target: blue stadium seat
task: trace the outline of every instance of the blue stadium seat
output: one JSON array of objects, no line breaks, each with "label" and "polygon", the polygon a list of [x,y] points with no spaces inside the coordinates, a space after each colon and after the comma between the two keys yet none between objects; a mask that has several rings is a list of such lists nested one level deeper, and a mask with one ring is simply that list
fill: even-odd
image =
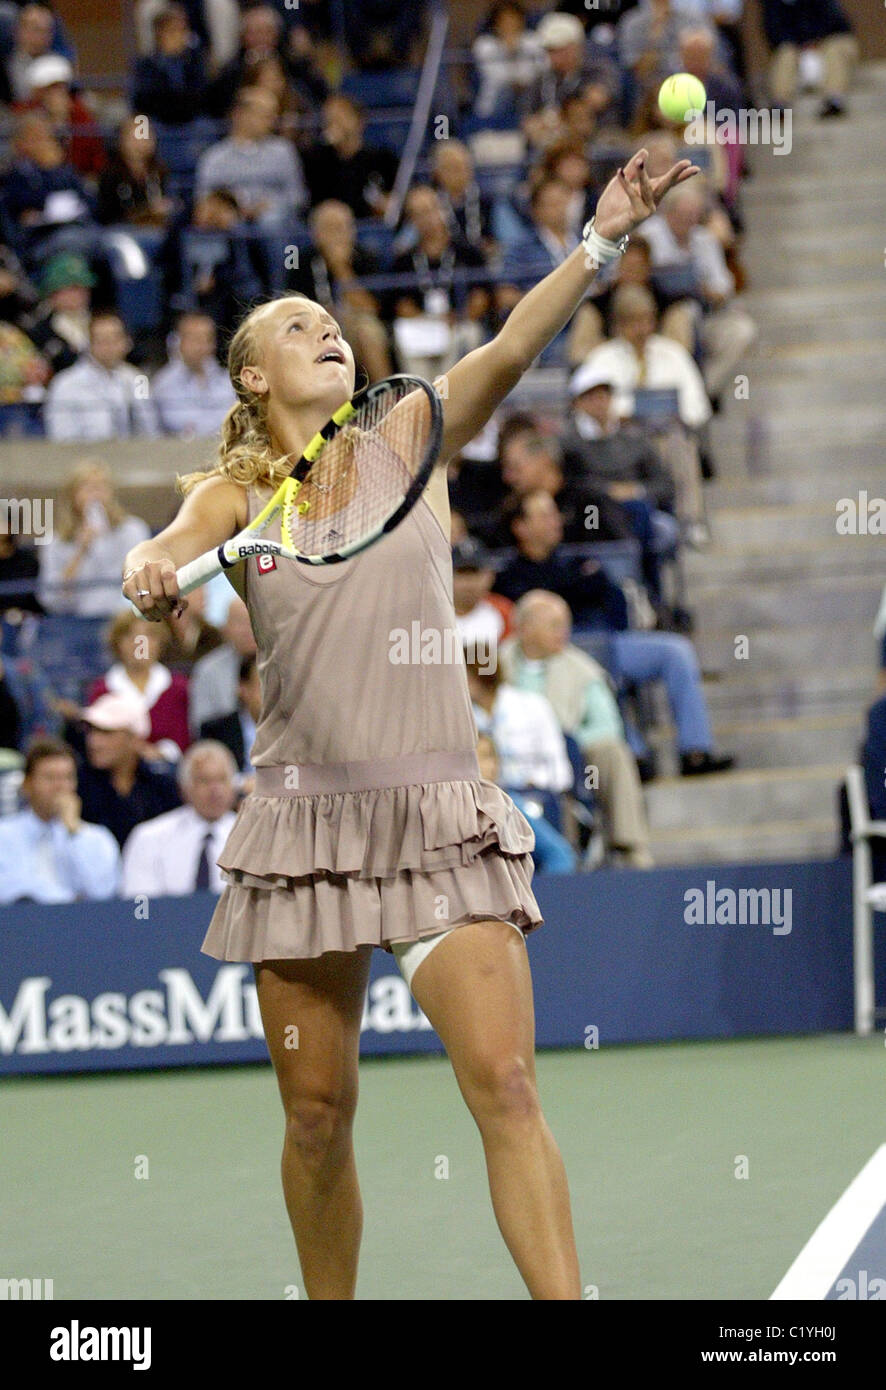
[{"label": "blue stadium seat", "polygon": [[419,70],[410,68],[373,72],[355,72],[345,75],[341,85],[342,92],[360,102],[369,109],[385,107],[413,107],[416,98],[420,75]]},{"label": "blue stadium seat", "polygon": [[162,326],[167,311],[163,273],[159,263],[166,232],[162,229],[126,225],[114,230],[123,232],[139,245],[149,265],[148,273],[139,279],[120,273],[120,268],[113,257],[110,262],[114,277],[118,308],[130,331],[137,334],[155,331]]},{"label": "blue stadium seat", "polygon": [[86,618],[63,614],[51,614],[40,620],[31,654],[34,665],[40,672],[54,695],[82,702],[88,684],[102,676],[109,664],[104,642],[104,630],[108,621],[103,618]]},{"label": "blue stadium seat", "polygon": [[0,438],[7,439],[39,437],[45,435],[41,403],[31,402],[0,405]]},{"label": "blue stadium seat", "polygon": [[401,111],[390,110],[388,111],[375,111],[368,116],[365,127],[364,140],[367,145],[386,148],[397,154],[402,153],[411,123],[412,113],[408,110]]},{"label": "blue stadium seat", "polygon": [[158,154],[172,176],[192,178],[200,155],[212,145],[224,137],[226,130],[226,123],[202,117],[183,125],[168,125],[154,121],[153,126],[157,140]]},{"label": "blue stadium seat", "polygon": [[358,221],[356,225],[357,239],[360,246],[375,256],[381,270],[388,268],[393,260],[393,247],[396,234],[395,230],[376,220],[363,219]]}]

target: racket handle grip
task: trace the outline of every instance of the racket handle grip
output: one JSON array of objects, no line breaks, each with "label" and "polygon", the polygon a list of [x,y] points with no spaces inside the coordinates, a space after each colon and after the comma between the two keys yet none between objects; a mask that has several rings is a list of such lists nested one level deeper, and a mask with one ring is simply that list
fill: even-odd
[{"label": "racket handle grip", "polygon": [[184,596],[207,582],[225,569],[220,559],[218,550],[211,550],[196,558],[179,569],[176,574],[180,594]]}]

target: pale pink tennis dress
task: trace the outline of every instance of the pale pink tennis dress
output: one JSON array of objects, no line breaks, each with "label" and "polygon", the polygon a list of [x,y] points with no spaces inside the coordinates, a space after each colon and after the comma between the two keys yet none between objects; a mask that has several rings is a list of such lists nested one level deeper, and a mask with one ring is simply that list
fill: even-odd
[{"label": "pale pink tennis dress", "polygon": [[[227,879],[202,948],[214,958],[237,961],[315,957],[323,953],[415,939],[475,920],[510,920],[526,933],[543,921],[531,888],[533,831],[505,792],[479,776],[474,719],[453,609],[451,550],[441,526],[423,497],[393,533],[365,551],[335,566],[313,567],[284,559],[265,572],[256,556],[246,561],[246,597],[257,643],[263,697],[252,761],[256,769],[256,792],[245,799],[219,862]],[[255,516],[271,493],[249,489],[249,516]]]}]

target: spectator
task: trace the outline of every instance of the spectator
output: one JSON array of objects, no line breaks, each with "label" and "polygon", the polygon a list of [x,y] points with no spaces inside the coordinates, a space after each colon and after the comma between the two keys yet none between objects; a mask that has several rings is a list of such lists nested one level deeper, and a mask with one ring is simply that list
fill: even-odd
[{"label": "spectator", "polygon": [[86,819],[107,827],[122,848],[135,826],[179,805],[180,799],[175,780],[161,765],[151,766],[141,755],[141,749],[150,732],[150,720],[142,702],[128,699],[124,696],[107,694],[80,712],[85,728],[86,761],[80,767],[79,790]]},{"label": "spectator", "polygon": [[[415,277],[416,288],[393,293],[394,341],[404,370],[431,377],[442,372],[483,339],[479,324],[490,305],[488,292],[457,272],[485,267],[483,255],[450,231],[436,191],[428,185],[416,185],[409,191],[403,209],[417,239],[414,245],[394,259],[394,272]],[[453,315],[463,304],[467,310],[461,321]]]},{"label": "spectator", "polygon": [[15,697],[6,678],[6,674],[2,658],[0,658],[0,750],[18,750],[21,731],[21,717]]},{"label": "spectator", "polygon": [[269,292],[269,267],[261,240],[253,237],[245,238],[237,233],[243,218],[237,198],[230,190],[218,188],[195,201],[191,225],[194,232],[225,234],[193,238],[187,235],[184,240],[184,253],[190,279],[190,297],[196,309],[212,318],[218,331],[225,336],[231,334],[242,315],[243,305]]},{"label": "spectator", "polygon": [[[520,499],[511,523],[519,554],[496,577],[496,590],[515,601],[534,588],[555,592],[567,602],[577,626],[608,633],[611,657],[609,668],[617,682],[637,685],[663,680],[676,727],[682,774],[692,775],[723,771],[733,764],[730,756],[716,756],[696,653],[687,638],[671,633],[628,631],[625,599],[595,560],[568,559],[558,550],[562,539],[562,519],[550,494],[538,491]],[[645,741],[633,730],[628,729],[629,739],[638,758],[650,772],[654,764]]]},{"label": "spectator", "polygon": [[606,840],[609,850],[629,867],[648,868],[652,866],[648,827],[637,764],[625,739],[623,724],[607,673],[585,653],[570,643],[571,617],[568,606],[559,596],[541,591],[528,591],[515,606],[516,633],[500,649],[504,678],[518,689],[542,694],[548,699],[564,732],[576,741],[587,764],[596,771],[596,788],[606,816]]},{"label": "spectator", "polygon": [[818,46],[824,66],[823,93],[818,115],[823,118],[845,115],[847,94],[858,53],[858,45],[839,0],[803,0],[802,5],[789,0],[762,0],[762,18],[767,41],[773,51],[769,79],[772,98],[779,105],[791,103],[796,93],[800,51],[812,45]]},{"label": "spectator", "polygon": [[[170,643],[165,656],[166,663],[171,670],[190,676],[194,666],[200,658],[221,646],[224,640],[220,631],[206,619],[206,586],[202,586],[189,593],[186,604],[167,616],[166,622],[170,635]],[[227,581],[222,580],[226,588],[230,591]]]},{"label": "spectator", "polygon": [[[527,820],[535,836],[535,842],[532,853],[536,873],[569,873],[576,869],[576,855],[571,845],[540,812],[542,808],[530,797],[511,787],[509,794],[514,803]],[[498,784],[500,775],[498,754],[494,738],[488,732],[478,735],[477,752],[480,775],[483,780]]]},{"label": "spectator", "polygon": [[450,230],[485,256],[493,249],[492,221],[493,199],[482,192],[477,182],[474,162],[468,147],[459,140],[440,141],[433,157],[433,180],[441,206],[449,222]]},{"label": "spectator", "polygon": [[196,171],[196,188],[198,198],[220,188],[234,192],[242,217],[263,229],[284,230],[306,205],[307,196],[299,157],[290,142],[273,134],[279,113],[278,103],[271,93],[261,87],[247,87],[239,91],[232,110],[230,135],[207,149],[199,158]]},{"label": "spectator", "polygon": [[632,235],[623,256],[611,264],[612,268],[595,280],[591,295],[583,302],[574,318],[569,337],[569,359],[573,366],[579,366],[594,348],[615,334],[612,306],[615,293],[623,285],[640,285],[652,294],[659,319],[661,336],[673,339],[692,355],[696,344],[695,314],[692,305],[681,298],[685,291],[681,287],[676,297],[654,282],[652,271],[652,255],[649,243],[644,236]]},{"label": "spectator", "polygon": [[592,40],[586,40],[582,23],[576,16],[554,11],[543,17],[535,33],[546,54],[546,66],[524,95],[522,104],[523,128],[532,143],[539,146],[547,145],[558,133],[560,107],[565,98],[578,92],[583,92],[599,120],[613,113],[621,85],[618,69],[604,48]]},{"label": "spectator", "polygon": [[668,76],[680,70],[680,37],[685,29],[698,26],[698,21],[681,14],[679,5],[672,0],[641,0],[638,5],[619,20],[617,32],[621,63],[632,72],[639,93],[655,88]]},{"label": "spectator", "polygon": [[27,333],[30,316],[37,302],[38,297],[21,264],[11,248],[0,245],[0,321],[15,325]]},{"label": "spectator", "polygon": [[106,311],[92,316],[89,338],[89,352],[74,365],[56,376],[49,387],[45,411],[46,430],[50,438],[58,442],[93,441],[140,436],[154,436],[159,432],[155,407],[148,395],[148,378],[125,360],[133,345],[122,320],[116,313]]},{"label": "spectator", "polygon": [[515,280],[531,279],[533,283],[565,260],[579,244],[579,235],[572,229],[570,215],[573,191],[560,178],[546,177],[537,184],[531,195],[531,225],[524,240],[511,248],[513,261],[509,261],[508,270]]},{"label": "spectator", "polygon": [[206,741],[193,745],[183,758],[178,770],[178,781],[183,804],[135,827],[129,837],[124,850],[121,895],[130,898],[142,893],[152,896],[182,896],[195,891],[221,892],[224,883],[217,862],[234,822],[235,766],[230,752],[222,743]]},{"label": "spectator", "polygon": [[756,336],[754,321],[735,301],[735,283],[717,239],[702,223],[705,210],[705,196],[694,188],[674,189],[664,200],[660,211],[645,223],[644,232],[650,246],[653,268],[688,267],[693,274],[698,305],[697,326],[704,353],[704,379],[708,393],[716,398],[725,387],[740,360]]},{"label": "spectator", "polygon": [[314,60],[311,43],[302,30],[300,38],[290,33],[289,40],[284,42],[282,16],[269,5],[256,5],[242,12],[239,49],[230,60],[221,67],[211,89],[211,113],[220,116],[228,114],[239,88],[253,83],[257,68],[270,59],[279,59],[285,64],[287,79],[293,86],[304,109],[313,110],[323,102],[328,92],[328,87]]},{"label": "spectator", "polygon": [[742,85],[720,60],[717,49],[717,37],[713,30],[706,26],[685,28],[679,35],[680,69],[698,78],[704,86],[708,103],[713,102],[716,116],[721,110],[737,114],[743,104]]},{"label": "spectator", "polygon": [[224,644],[197,661],[192,672],[190,687],[190,718],[192,732],[196,735],[210,720],[235,712],[238,707],[240,669],[243,658],[256,654],[256,645],[246,605],[239,597],[232,599],[222,631]]},{"label": "spectator", "polygon": [[97,219],[102,225],[124,224],[139,226],[166,227],[173,209],[173,202],[166,194],[167,170],[158,156],[155,130],[144,115],[131,115],[121,123],[109,162],[99,181]]},{"label": "spectator", "polygon": [[390,374],[392,367],[387,333],[379,317],[379,305],[374,296],[359,284],[360,277],[373,274],[377,269],[375,258],[358,245],[354,214],[345,202],[330,200],[315,206],[308,221],[313,243],[308,254],[299,256],[298,265],[289,270],[287,290],[303,294],[323,305],[339,320],[343,336],[352,345],[357,362],[368,374],[370,381],[378,380]]},{"label": "spectator", "polygon": [[416,47],[422,28],[426,0],[353,0],[342,0],[343,27],[350,56],[360,69],[367,70],[385,70],[405,65],[419,67],[420,59]]},{"label": "spectator", "polygon": [[[213,71],[218,71],[237,54],[241,16],[236,0],[187,0],[186,7],[192,28],[206,54]],[[136,0],[135,9],[136,38],[139,54],[148,55],[156,51],[156,36],[154,28],[154,19],[159,10],[166,8],[166,0]]]},{"label": "spectator", "polygon": [[563,735],[549,701],[542,695],[519,690],[506,682],[496,652],[488,662],[466,651],[465,660],[469,686],[478,732],[492,735],[498,752],[501,784],[508,790],[547,792],[555,798],[572,787],[573,773]]},{"label": "spectator", "polygon": [[30,747],[26,759],[21,792],[28,809],[0,819],[0,903],[29,900],[45,904],[66,903],[78,900],[107,900],[116,893],[121,859],[113,836],[103,827],[83,819],[83,806],[77,792],[77,772],[73,749],[57,739],[40,739]]},{"label": "spectator", "polygon": [[45,265],[40,280],[40,301],[32,313],[26,318],[23,327],[49,364],[52,372],[57,374],[73,366],[88,349],[91,318],[90,301],[96,278],[83,257],[69,252],[55,254]]},{"label": "spectator", "polygon": [[501,506],[494,515],[488,528],[489,542],[499,547],[512,544],[510,520],[515,499],[540,489],[546,491],[555,501],[563,522],[565,539],[570,543],[628,539],[633,533],[631,520],[620,502],[609,499],[604,491],[590,487],[583,476],[574,474],[567,478],[562,465],[562,455],[558,441],[551,435],[542,433],[533,417],[518,416],[516,422],[509,421],[500,438],[500,463],[502,479],[509,490]]},{"label": "spectator", "polygon": [[28,71],[29,99],[24,108],[45,112],[64,151],[67,162],[86,180],[92,180],[100,174],[106,163],[106,152],[100,129],[89,107],[72,89],[74,77],[73,67],[68,59],[58,54],[48,54],[35,60]]},{"label": "spectator", "polygon": [[[256,87],[270,92],[279,105],[278,131],[281,135],[298,143],[306,108],[295,90],[290,84],[287,68],[279,55],[275,54],[260,58],[244,73],[242,87]],[[313,108],[309,107],[310,112],[313,116]]]},{"label": "spectator", "polygon": [[151,389],[161,428],[167,433],[186,437],[214,435],[220,429],[225,416],[236,400],[228,375],[216,358],[217,341],[215,325],[208,315],[191,312],[183,315],[178,319],[174,352],[169,361],[153,378]]},{"label": "spectator", "polygon": [[251,779],[254,771],[250,758],[261,710],[262,695],[256,655],[254,653],[241,659],[239,670],[237,708],[230,713],[205,721],[200,727],[200,739],[218,740],[230,751],[240,772]]},{"label": "spectator", "polygon": [[116,615],[110,624],[106,639],[108,647],[115,661],[102,678],[92,684],[87,694],[87,705],[92,704],[106,694],[122,696],[132,703],[141,701],[150,718],[149,744],[142,749],[142,757],[175,763],[190,744],[188,717],[188,680],[182,673],[173,673],[160,661],[169,646],[170,635],[165,627],[141,619],[127,607]]},{"label": "spectator", "polygon": [[497,651],[499,643],[511,632],[511,611],[513,606],[509,600],[490,593],[495,574],[491,557],[479,541],[469,535],[452,547],[454,606],[457,626],[463,645],[492,652]]},{"label": "spectator", "polygon": [[62,488],[61,505],[53,543],[45,547],[42,569],[41,598],[47,609],[92,618],[109,617],[126,605],[121,593],[121,576],[125,557],[131,547],[149,536],[150,530],[144,521],[125,512],[115,496],[108,467],[101,461],[87,460],[74,466]]},{"label": "spectator", "polygon": [[328,97],[323,107],[323,139],[305,154],[305,171],[313,205],[332,199],[346,203],[358,219],[383,215],[397,169],[399,160],[392,151],[364,143],[365,112],[357,101],[341,93]]},{"label": "spectator", "polygon": [[[886,695],[880,695],[867,712],[865,739],[860,752],[860,760],[864,774],[871,818],[878,821],[886,820],[886,784],[883,779],[886,766]],[[873,882],[882,883],[886,878],[886,840],[878,835],[871,840]]]},{"label": "spectator", "polygon": [[567,473],[578,474],[595,488],[621,503],[638,499],[647,500],[659,513],[674,511],[676,493],[673,480],[650,441],[641,435],[626,430],[612,412],[613,386],[604,373],[592,367],[575,373],[570,382],[572,409],[570,424],[562,442]]},{"label": "spectator", "polygon": [[52,51],[55,21],[50,7],[40,4],[25,4],[21,8],[18,15],[12,52],[5,59],[6,92],[0,92],[0,100],[9,100],[14,103],[26,102],[30,94],[29,73],[33,62]]},{"label": "spectator", "polygon": [[667,456],[678,491],[678,512],[699,527],[703,525],[704,509],[701,493],[700,470],[693,437],[709,422],[712,411],[699,370],[689,353],[676,342],[656,333],[656,308],[654,298],[648,290],[636,285],[623,285],[617,290],[613,300],[613,321],[617,336],[593,350],[578,371],[593,370],[609,377],[614,386],[614,410],[620,418],[632,418],[634,411],[636,389],[668,389],[677,391],[677,410],[690,447],[672,450]]},{"label": "spectator", "polygon": [[569,190],[570,196],[566,222],[567,229],[579,239],[587,222],[593,215],[599,191],[594,185],[590,160],[583,145],[576,141],[563,140],[555,143],[546,151],[539,170],[539,181],[554,180],[565,185]]},{"label": "spectator", "polygon": [[14,405],[42,399],[45,385],[49,378],[52,369],[34,344],[22,330],[12,324],[0,322],[0,405]]},{"label": "spectator", "polygon": [[52,238],[60,229],[87,225],[91,220],[86,193],[79,175],[65,159],[64,149],[54,133],[49,118],[43,110],[22,113],[16,120],[13,142],[13,161],[2,181],[0,192],[10,224],[17,230],[23,254],[30,258],[49,254]]},{"label": "spectator", "polygon": [[[44,609],[37,596],[39,563],[36,549],[32,546],[23,546],[8,505],[0,504],[0,617],[7,623],[18,625],[24,612],[42,616]],[[15,592],[3,592],[6,584],[17,586]]]},{"label": "spectator", "polygon": [[154,51],[139,58],[134,63],[131,85],[131,102],[135,111],[170,125],[185,125],[204,112],[208,98],[208,79],[204,55],[196,35],[191,29],[187,10],[183,4],[171,3],[164,6],[153,15]]},{"label": "spectator", "polygon": [[474,41],[472,51],[478,79],[478,88],[474,103],[474,114],[480,119],[516,126],[521,97],[540,74],[545,65],[544,51],[535,32],[527,27],[526,14],[521,0],[496,0],[486,17],[482,31]]}]

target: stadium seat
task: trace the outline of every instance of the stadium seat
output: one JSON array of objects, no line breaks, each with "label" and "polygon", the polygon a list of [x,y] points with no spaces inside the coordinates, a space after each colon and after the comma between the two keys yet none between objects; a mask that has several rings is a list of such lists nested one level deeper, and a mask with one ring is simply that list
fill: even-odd
[{"label": "stadium seat", "polygon": [[420,75],[419,69],[391,69],[378,72],[354,72],[345,75],[340,88],[344,94],[358,101],[371,110],[387,107],[405,107],[411,110],[417,94]]},{"label": "stadium seat", "polygon": [[363,249],[375,256],[381,270],[388,268],[392,262],[395,234],[395,230],[375,220],[362,219],[356,223],[357,242]]}]

